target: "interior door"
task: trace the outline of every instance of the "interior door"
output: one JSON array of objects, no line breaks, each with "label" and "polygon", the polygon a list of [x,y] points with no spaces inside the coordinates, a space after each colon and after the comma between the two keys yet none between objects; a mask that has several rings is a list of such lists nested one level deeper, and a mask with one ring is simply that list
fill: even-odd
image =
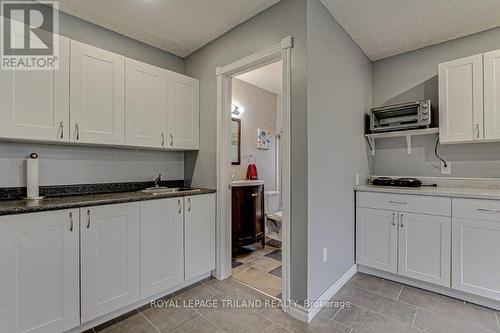
[{"label": "interior door", "polygon": [[141,204],[141,246],[141,297],[145,298],[169,289],[183,282],[184,278],[184,207],[183,198],[172,198],[170,199],[148,201]]},{"label": "interior door", "polygon": [[167,146],[172,148],[183,149],[199,149],[199,80],[176,73],[168,71],[167,108],[167,119],[168,137]]},{"label": "interior door", "polygon": [[397,227],[397,212],[392,211],[364,208],[356,208],[356,251],[357,263],[366,266],[397,274],[398,225]]},{"label": "interior door", "polygon": [[495,221],[486,221],[475,219],[453,218],[453,243],[452,247],[453,267],[453,275],[452,287],[455,289],[500,301],[500,259],[499,255],[500,251],[500,218]]},{"label": "interior door", "polygon": [[166,70],[131,59],[126,58],[126,114],[127,144],[132,145],[150,147],[165,147],[167,142],[167,128],[167,108],[166,104],[167,84],[167,77]]},{"label": "interior door", "polygon": [[[2,109],[0,113],[0,137],[9,138],[48,141],[69,141],[69,39],[59,36],[55,36],[59,41],[58,70],[0,70],[0,105]],[[14,38],[24,43],[24,38],[14,34]]]},{"label": "interior door", "polygon": [[71,40],[70,91],[71,141],[76,142],[102,144],[116,144],[120,145],[125,143],[125,57],[108,51]]},{"label": "interior door", "polygon": [[484,139],[483,110],[483,56],[480,54],[439,64],[439,105],[440,139],[441,143],[449,143],[472,142]]},{"label": "interior door", "polygon": [[51,212],[35,213],[0,217],[0,286],[0,332],[7,332],[18,333],[24,332],[43,333],[62,332],[80,325],[79,300],[79,219],[78,210],[62,210]]},{"label": "interior door", "polygon": [[139,237],[140,228],[139,203],[130,203],[128,204],[119,204],[81,209],[81,306],[82,323],[112,312],[127,305],[139,300],[140,292],[140,260]]},{"label": "interior door", "polygon": [[188,281],[200,275],[215,269],[215,194],[190,196],[184,198],[185,202],[185,280]]},{"label": "interior door", "polygon": [[421,214],[403,213],[399,213],[399,249],[398,272],[400,275],[448,287],[451,287],[451,217],[445,217]]},{"label": "interior door", "polygon": [[496,140],[500,139],[500,62],[500,50],[484,53],[484,112],[485,140]]}]

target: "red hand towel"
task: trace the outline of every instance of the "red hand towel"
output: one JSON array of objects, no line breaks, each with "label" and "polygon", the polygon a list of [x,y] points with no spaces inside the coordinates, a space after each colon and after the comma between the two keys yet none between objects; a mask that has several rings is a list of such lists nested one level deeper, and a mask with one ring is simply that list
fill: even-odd
[{"label": "red hand towel", "polygon": [[253,180],[258,180],[258,173],[256,165],[253,163],[252,163],[248,165],[246,176],[246,179]]}]

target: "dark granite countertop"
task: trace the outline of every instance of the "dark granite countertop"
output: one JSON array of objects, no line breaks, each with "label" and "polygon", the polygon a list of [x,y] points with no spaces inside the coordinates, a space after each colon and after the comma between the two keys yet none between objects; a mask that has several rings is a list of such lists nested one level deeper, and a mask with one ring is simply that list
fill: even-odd
[{"label": "dark granite countertop", "polygon": [[35,201],[21,199],[0,201],[0,215],[8,215],[37,212],[66,209],[123,203],[179,197],[215,193],[215,190],[203,189],[197,189],[197,191],[193,191],[177,192],[155,195],[136,191],[132,192],[123,192],[96,194],[74,195],[49,197]]}]

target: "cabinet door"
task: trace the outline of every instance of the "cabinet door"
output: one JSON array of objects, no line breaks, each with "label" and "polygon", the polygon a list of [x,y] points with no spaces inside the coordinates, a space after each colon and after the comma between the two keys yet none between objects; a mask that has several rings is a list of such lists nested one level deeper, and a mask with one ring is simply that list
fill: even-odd
[{"label": "cabinet door", "polygon": [[485,140],[500,140],[500,50],[496,50],[484,54],[484,120]]},{"label": "cabinet door", "polygon": [[70,94],[71,141],[76,142],[102,144],[125,144],[125,57],[111,52],[75,41],[71,41]]},{"label": "cabinet door", "polygon": [[166,116],[167,108],[166,104],[167,80],[166,70],[131,59],[126,59],[126,128],[127,144],[132,145],[150,147],[163,147],[167,144],[166,131],[167,118]]},{"label": "cabinet door", "polygon": [[473,219],[453,218],[453,232],[452,257],[453,259],[452,288],[466,292],[500,301],[500,231],[500,219],[497,221],[486,221]]},{"label": "cabinet door", "polygon": [[79,308],[79,219],[78,210],[63,210],[61,211],[37,213],[0,217],[0,332],[9,332],[16,333],[20,332],[47,333],[62,332],[80,325]]},{"label": "cabinet door", "polygon": [[81,219],[81,311],[82,322],[86,322],[135,302],[139,300],[140,290],[139,275],[139,233],[140,229],[139,222],[139,203],[130,203],[80,209]]},{"label": "cabinet door", "polygon": [[440,139],[441,143],[449,143],[472,142],[484,139],[483,124],[483,83],[482,54],[473,56],[439,64],[439,113]]},{"label": "cabinet door", "polygon": [[173,287],[183,282],[184,276],[184,262],[183,235],[184,219],[183,198],[174,198],[170,199],[149,201],[141,204],[141,246],[141,297],[144,298],[158,293]]},{"label": "cabinet door", "polygon": [[200,275],[209,272],[215,268],[215,195],[211,194],[209,195],[202,195],[185,197],[185,280],[187,281]]},{"label": "cabinet door", "polygon": [[400,275],[448,287],[451,286],[450,266],[451,248],[451,218],[438,216],[420,214],[404,213],[399,213],[399,253],[398,272]]},{"label": "cabinet door", "polygon": [[176,73],[168,71],[167,108],[167,119],[168,137],[167,146],[172,148],[183,149],[199,149],[199,80]]},{"label": "cabinet door", "polygon": [[398,227],[396,223],[397,213],[392,211],[363,208],[356,208],[356,253],[357,263],[363,265],[374,268],[393,273],[397,273],[397,265]]},{"label": "cabinet door", "polygon": [[[0,113],[0,137],[9,138],[49,141],[69,141],[69,39],[59,36],[58,70],[20,70],[14,71],[0,70],[0,105],[2,109]],[[14,37],[24,41],[21,37],[14,35]]]}]

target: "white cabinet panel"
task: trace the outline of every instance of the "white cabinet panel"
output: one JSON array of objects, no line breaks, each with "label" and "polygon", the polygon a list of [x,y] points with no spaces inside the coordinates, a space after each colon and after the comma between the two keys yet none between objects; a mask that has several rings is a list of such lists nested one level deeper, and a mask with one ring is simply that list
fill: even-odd
[{"label": "white cabinet panel", "polygon": [[455,289],[500,301],[500,218],[496,221],[488,221],[475,219],[453,218],[453,243],[452,247],[453,267],[453,274],[452,287]]},{"label": "white cabinet panel", "polygon": [[215,269],[215,194],[190,196],[184,198],[185,204],[185,280],[187,281],[200,275]]},{"label": "white cabinet panel", "polygon": [[167,111],[167,123],[168,135],[167,146],[172,148],[183,149],[199,149],[199,80],[176,73],[168,71],[167,78],[168,82]]},{"label": "white cabinet panel", "polygon": [[94,207],[80,210],[81,216],[81,302],[82,306],[81,310],[82,322],[86,322],[130,304],[139,300],[140,290],[140,253],[139,244],[140,220],[138,203],[129,203]]},{"label": "white cabinet panel", "polygon": [[141,204],[141,276],[141,297],[145,298],[171,288],[178,284],[182,283],[184,278],[184,248],[183,250],[184,219],[183,198],[170,198],[172,199],[157,200],[145,202]]},{"label": "white cabinet panel", "polygon": [[400,226],[399,235],[399,249],[398,272],[400,275],[448,287],[451,286],[450,276],[451,236],[451,217],[446,217],[407,213],[399,213],[399,222]]},{"label": "white cabinet panel", "polygon": [[45,333],[63,332],[80,324],[79,309],[79,219],[78,210],[63,210],[61,211],[28,214],[0,217],[0,332],[22,332]]},{"label": "white cabinet panel", "polygon": [[[58,70],[36,70],[0,71],[0,105],[1,109],[0,116],[0,137],[9,138],[48,141],[69,141],[69,39],[59,36]],[[14,38],[22,38],[15,35]]]},{"label": "white cabinet panel", "polygon": [[483,122],[483,56],[480,54],[439,64],[439,107],[440,139],[441,143],[448,143],[471,142],[484,139]]},{"label": "white cabinet panel", "polygon": [[495,51],[489,52],[484,54],[484,120],[485,140],[500,140],[500,61],[500,50]]},{"label": "white cabinet panel", "polygon": [[75,41],[71,41],[70,94],[71,140],[77,142],[103,144],[125,144],[125,57],[111,52]]},{"label": "white cabinet panel", "polygon": [[163,69],[134,60],[130,59],[126,59],[126,114],[127,144],[131,145],[151,147],[164,147],[167,143],[167,98],[167,71]]},{"label": "white cabinet panel", "polygon": [[393,273],[397,273],[397,269],[398,227],[396,222],[397,216],[397,212],[365,208],[356,208],[356,253],[357,263],[374,268]]}]

